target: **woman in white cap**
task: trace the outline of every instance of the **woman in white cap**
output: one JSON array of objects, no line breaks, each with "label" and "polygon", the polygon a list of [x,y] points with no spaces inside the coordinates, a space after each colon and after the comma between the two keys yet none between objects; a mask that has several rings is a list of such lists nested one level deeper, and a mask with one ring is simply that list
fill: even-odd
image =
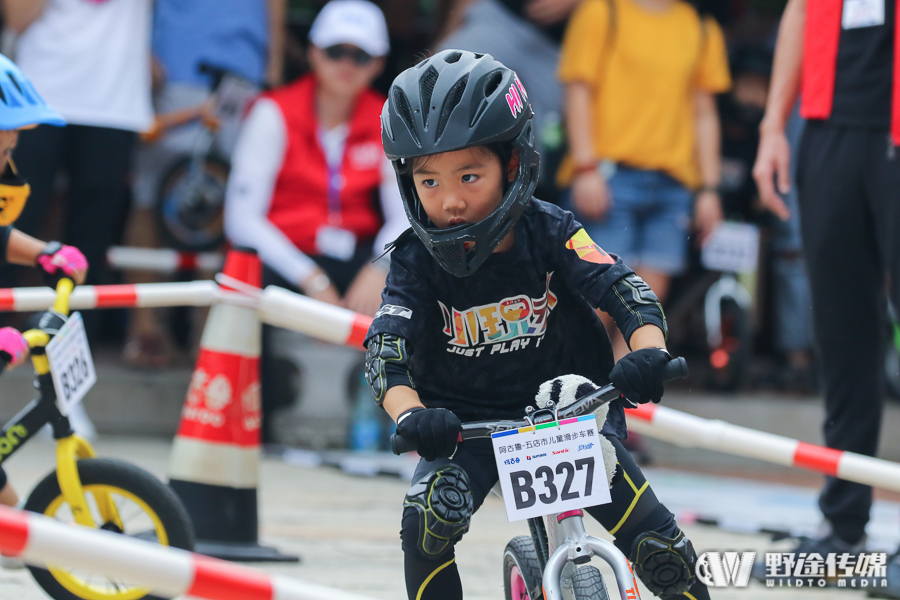
[{"label": "woman in white cap", "polygon": [[[382,10],[366,0],[331,0],[321,11],[310,29],[308,57],[311,73],[258,99],[248,114],[233,154],[225,208],[225,232],[233,244],[256,249],[264,265],[264,283],[297,289],[313,298],[371,315],[377,311],[388,266],[386,257],[378,260],[386,245],[407,227],[394,172],[381,147],[380,114],[385,98],[369,87],[383,68],[390,44]],[[272,372],[266,349],[268,336],[264,333],[263,360],[263,442],[272,441],[266,414],[273,405],[272,389],[280,378]]]}]

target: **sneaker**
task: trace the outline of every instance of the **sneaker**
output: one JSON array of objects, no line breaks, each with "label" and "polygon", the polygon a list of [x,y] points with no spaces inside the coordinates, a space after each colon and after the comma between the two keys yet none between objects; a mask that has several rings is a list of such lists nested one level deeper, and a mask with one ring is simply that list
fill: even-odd
[{"label": "sneaker", "polygon": [[[817,554],[824,558],[830,553],[840,555],[846,553],[852,555],[854,562],[857,555],[865,550],[866,538],[865,534],[859,542],[852,544],[846,542],[834,533],[826,521],[817,537],[800,537],[797,545],[786,553],[792,553],[796,556],[803,554]],[[769,581],[774,581],[777,587],[781,580],[795,579],[794,575],[788,576],[767,576],[767,567],[764,553],[754,563],[751,574],[753,578],[765,584]],[[829,580],[829,584],[835,583]]]},{"label": "sneaker", "polygon": [[875,588],[867,592],[868,597],[896,599],[900,599],[900,549],[888,558],[886,576],[887,574],[887,587],[883,587]]}]

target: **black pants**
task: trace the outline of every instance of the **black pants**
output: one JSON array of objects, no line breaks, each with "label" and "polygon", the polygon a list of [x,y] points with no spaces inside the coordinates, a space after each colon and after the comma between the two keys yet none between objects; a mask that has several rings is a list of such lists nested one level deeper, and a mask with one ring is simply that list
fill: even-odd
[{"label": "black pants", "polygon": [[[885,288],[896,306],[900,306],[900,150],[890,145],[888,131],[840,126],[813,120],[806,125],[798,156],[798,186],[802,232],[812,294],[815,335],[821,354],[825,393],[824,441],[828,447],[873,456],[877,450],[883,407],[883,355]],[[863,535],[872,502],[871,487],[828,477],[818,505],[836,533],[847,542],[855,543]]]},{"label": "black pants", "polygon": [[[615,536],[615,545],[628,557],[635,537],[647,531],[655,531],[674,539],[680,531],[671,513],[659,501],[638,467],[616,437],[606,435],[615,448],[622,477],[611,488],[611,503],[584,509],[611,534]],[[462,589],[453,549],[436,560],[427,560],[417,551],[418,517],[415,509],[406,507],[403,514],[401,535],[407,591],[409,600],[462,600]],[[414,483],[441,466],[452,463],[466,471],[470,482],[474,507],[476,512],[499,479],[490,439],[477,439],[464,442],[452,459],[439,459],[429,462],[421,459],[412,478]],[[696,581],[686,594],[665,597],[669,599],[680,598],[698,600],[709,600],[709,594],[704,584]]]},{"label": "black pants", "polygon": [[[260,361],[261,377],[261,443],[271,444],[276,442],[273,428],[272,417],[276,410],[288,406],[294,402],[298,391],[290,383],[298,378],[297,367],[292,361],[276,356],[271,350],[274,327],[262,324],[262,344]],[[338,291],[343,296],[360,270],[371,259],[372,249],[372,240],[359,242],[353,257],[348,261],[342,261],[324,256],[309,256],[329,277]],[[263,287],[274,285],[302,294],[297,285],[284,279],[272,269],[263,264],[262,279]]]},{"label": "black pants", "polygon": [[63,242],[78,247],[89,261],[88,283],[99,284],[109,283],[105,266],[107,249],[117,241],[120,236],[127,208],[129,176],[137,136],[134,132],[110,128],[74,125],[59,127],[42,125],[34,129],[21,132],[14,156],[20,175],[31,185],[31,195],[15,227],[28,234],[38,236],[42,223],[46,218],[48,203],[57,176],[62,170],[67,174],[69,184],[64,216]]}]

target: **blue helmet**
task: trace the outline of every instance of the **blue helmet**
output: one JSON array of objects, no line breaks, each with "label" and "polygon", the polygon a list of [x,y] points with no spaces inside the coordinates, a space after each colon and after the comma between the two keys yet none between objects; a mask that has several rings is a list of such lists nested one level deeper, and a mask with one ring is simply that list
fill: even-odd
[{"label": "blue helmet", "polygon": [[0,54],[0,130],[14,130],[33,125],[46,124],[57,126],[62,126],[66,125],[65,119],[58,113],[49,107],[36,91],[28,79],[14,63],[4,55]]}]

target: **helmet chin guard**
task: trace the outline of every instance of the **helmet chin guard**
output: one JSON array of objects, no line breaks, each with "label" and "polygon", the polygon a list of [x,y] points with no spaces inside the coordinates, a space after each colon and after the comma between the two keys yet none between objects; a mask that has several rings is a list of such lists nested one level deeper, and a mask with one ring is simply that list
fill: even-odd
[{"label": "helmet chin guard", "polygon": [[[488,55],[456,50],[446,50],[401,73],[395,80],[382,113],[382,139],[386,155],[394,165],[405,209],[413,230],[441,266],[454,275],[461,277],[472,275],[509,233],[529,203],[538,179],[539,155],[534,146],[533,114],[524,87],[514,72]],[[502,198],[492,213],[480,221],[443,229],[435,227],[426,214],[418,197],[411,173],[411,159],[478,146],[502,147],[501,154],[508,158],[517,149],[519,161],[515,179],[505,186]]]}]

